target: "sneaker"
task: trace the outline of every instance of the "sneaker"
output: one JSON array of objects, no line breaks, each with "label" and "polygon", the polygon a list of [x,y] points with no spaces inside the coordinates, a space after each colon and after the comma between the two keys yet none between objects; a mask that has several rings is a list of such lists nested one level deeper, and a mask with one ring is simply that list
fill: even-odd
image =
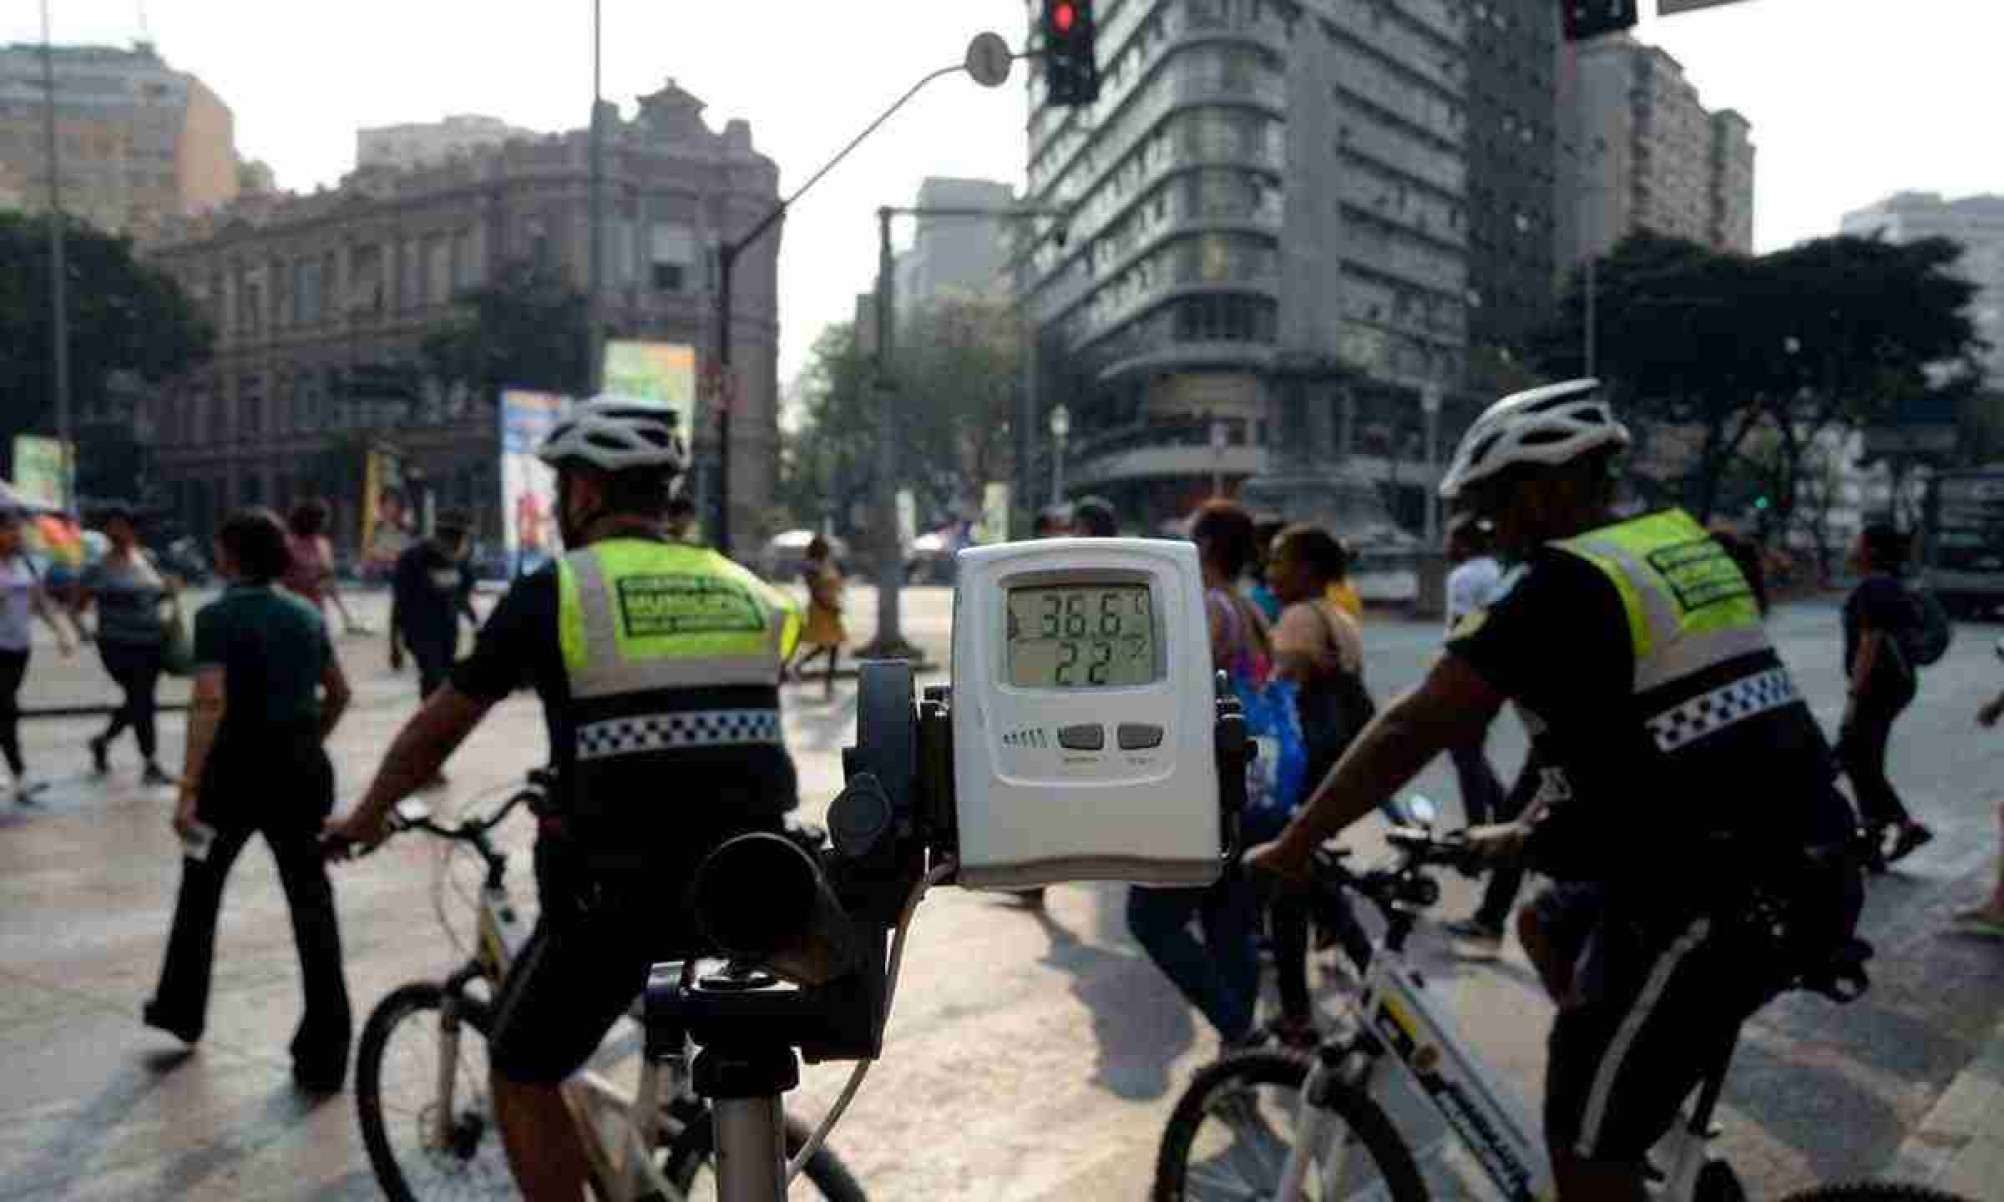
[{"label": "sneaker", "polygon": [[149,787],[158,787],[170,785],[176,783],[174,778],[165,773],[156,762],[149,761],[144,765],[141,777],[142,784]]},{"label": "sneaker", "polygon": [[103,775],[108,772],[107,743],[103,736],[96,736],[88,740],[88,747],[92,760],[94,772],[98,775]]},{"label": "sneaker", "polygon": [[1500,954],[1503,937],[1501,926],[1494,926],[1473,917],[1445,922],[1441,929],[1469,953],[1493,957]]},{"label": "sneaker", "polygon": [[47,788],[47,782],[33,781],[22,779],[16,779],[14,790],[14,797],[17,804],[26,805],[35,805],[35,797]]},{"label": "sneaker", "polygon": [[1954,916],[1955,923],[1964,930],[1972,933],[2004,938],[2004,912],[1985,906],[1981,906],[1956,912]]},{"label": "sneaker", "polygon": [[188,1045],[192,1046],[199,1042],[202,1032],[200,1027],[168,1021],[153,1002],[149,1001],[143,1008],[142,1013],[143,1022],[148,1027],[168,1033]]},{"label": "sneaker", "polygon": [[1910,821],[1901,827],[1891,847],[1885,854],[1885,863],[1889,865],[1899,862],[1914,851],[1932,841],[1935,835],[1929,828],[1917,822]]}]

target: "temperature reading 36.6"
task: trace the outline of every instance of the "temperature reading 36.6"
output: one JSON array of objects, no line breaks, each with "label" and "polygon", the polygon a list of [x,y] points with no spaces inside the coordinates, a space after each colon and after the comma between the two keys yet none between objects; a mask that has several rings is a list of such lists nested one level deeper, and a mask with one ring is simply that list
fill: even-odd
[{"label": "temperature reading 36.6", "polygon": [[1149,585],[1136,584],[1053,585],[1010,588],[1007,593],[1006,661],[1009,683],[1015,687],[1064,689],[1131,686],[1152,683],[1158,676],[1154,602]]}]

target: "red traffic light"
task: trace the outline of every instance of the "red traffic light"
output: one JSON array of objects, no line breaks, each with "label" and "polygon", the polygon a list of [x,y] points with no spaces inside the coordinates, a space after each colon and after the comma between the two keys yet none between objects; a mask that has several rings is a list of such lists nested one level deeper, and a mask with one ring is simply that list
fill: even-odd
[{"label": "red traffic light", "polygon": [[1071,3],[1059,3],[1052,8],[1051,21],[1053,29],[1060,34],[1066,34],[1070,33],[1076,21],[1076,9]]}]

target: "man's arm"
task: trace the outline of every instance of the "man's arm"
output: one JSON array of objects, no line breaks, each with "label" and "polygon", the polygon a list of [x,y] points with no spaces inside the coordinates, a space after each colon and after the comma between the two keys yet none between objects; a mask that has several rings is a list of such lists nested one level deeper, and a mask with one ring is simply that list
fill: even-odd
[{"label": "man's arm", "polygon": [[1318,844],[1370,812],[1416,776],[1436,755],[1486,729],[1505,699],[1452,651],[1439,657],[1423,682],[1384,708],[1360,734],[1276,841],[1248,853],[1248,862],[1284,876],[1302,876]]},{"label": "man's arm", "polygon": [[332,837],[366,847],[380,842],[387,832],[387,816],[394,805],[426,784],[484,717],[492,703],[467,696],[449,683],[438,688],[395,737],[364,797],[347,816],[328,822],[327,833]]},{"label": "man's arm", "polygon": [[330,653],[327,657],[320,681],[323,690],[318,727],[318,738],[322,743],[326,740],[338,724],[350,703],[352,692],[338,658]]},{"label": "man's arm", "polygon": [[214,665],[205,665],[197,669],[192,687],[183,764],[183,775],[179,783],[176,811],[172,821],[176,831],[187,834],[196,821],[196,808],[204,769],[225,711],[224,668]]},{"label": "man's arm", "polygon": [[70,636],[56,616],[58,608],[41,585],[35,584],[30,595],[33,610],[49,628],[56,638],[60,654],[68,656],[74,652],[75,646]]}]

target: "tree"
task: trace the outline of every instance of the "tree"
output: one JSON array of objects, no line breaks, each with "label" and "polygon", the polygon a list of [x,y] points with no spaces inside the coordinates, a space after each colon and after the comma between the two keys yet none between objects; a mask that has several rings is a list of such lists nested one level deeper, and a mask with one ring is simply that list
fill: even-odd
[{"label": "tree", "polygon": [[[135,259],[130,240],[101,233],[72,218],[65,228],[71,402],[74,414],[98,410],[114,386],[155,386],[209,359],[214,332],[171,276]],[[0,212],[0,441],[9,446],[17,433],[54,431],[49,247],[45,217]],[[125,465],[108,481],[98,469],[99,447],[79,444],[79,482],[116,493],[128,491],[136,474],[128,460],[133,444],[127,432],[101,450]]]},{"label": "tree", "polygon": [[[1940,239],[1900,245],[1850,237],[1820,239],[1757,258],[1717,253],[1691,243],[1645,233],[1630,236],[1597,266],[1597,365],[1628,414],[1645,422],[1685,425],[1698,431],[1695,463],[1685,480],[1684,499],[1706,520],[1717,509],[1729,477],[1750,473],[1775,508],[1775,526],[1785,528],[1791,520],[1806,455],[1837,431],[1894,418],[1902,401],[1968,387],[1973,375],[1974,330],[1964,310],[1974,290],[1950,271],[1958,250]],[[1583,279],[1576,273],[1557,322],[1537,342],[1540,364],[1555,375],[1582,371]],[[1749,458],[1750,439],[1763,430],[1759,453]]]},{"label": "tree", "polygon": [[461,383],[492,404],[504,388],[518,388],[580,396],[589,391],[591,376],[588,333],[589,298],[546,269],[526,261],[505,264],[491,281],[458,297],[454,316],[426,336],[420,352],[426,373],[444,383]]},{"label": "tree", "polygon": [[799,428],[783,439],[778,499],[797,524],[818,528],[826,521],[845,534],[852,527],[848,516],[867,500],[873,475],[876,420],[872,391],[873,369],[868,356],[858,347],[854,327],[847,322],[827,325],[816,340],[800,384],[803,420]]},{"label": "tree", "polygon": [[[975,512],[982,483],[1009,478],[1013,463],[1012,432],[1021,371],[1020,342],[1014,311],[998,302],[955,297],[930,304],[899,329],[893,376],[897,394],[898,486],[913,490],[922,523]],[[818,338],[800,383],[804,421],[783,447],[780,498],[796,522],[814,527],[829,519],[842,534],[855,533],[849,515],[865,510],[874,485],[880,416],[874,359],[857,345],[853,326],[845,323],[828,326]]]}]

